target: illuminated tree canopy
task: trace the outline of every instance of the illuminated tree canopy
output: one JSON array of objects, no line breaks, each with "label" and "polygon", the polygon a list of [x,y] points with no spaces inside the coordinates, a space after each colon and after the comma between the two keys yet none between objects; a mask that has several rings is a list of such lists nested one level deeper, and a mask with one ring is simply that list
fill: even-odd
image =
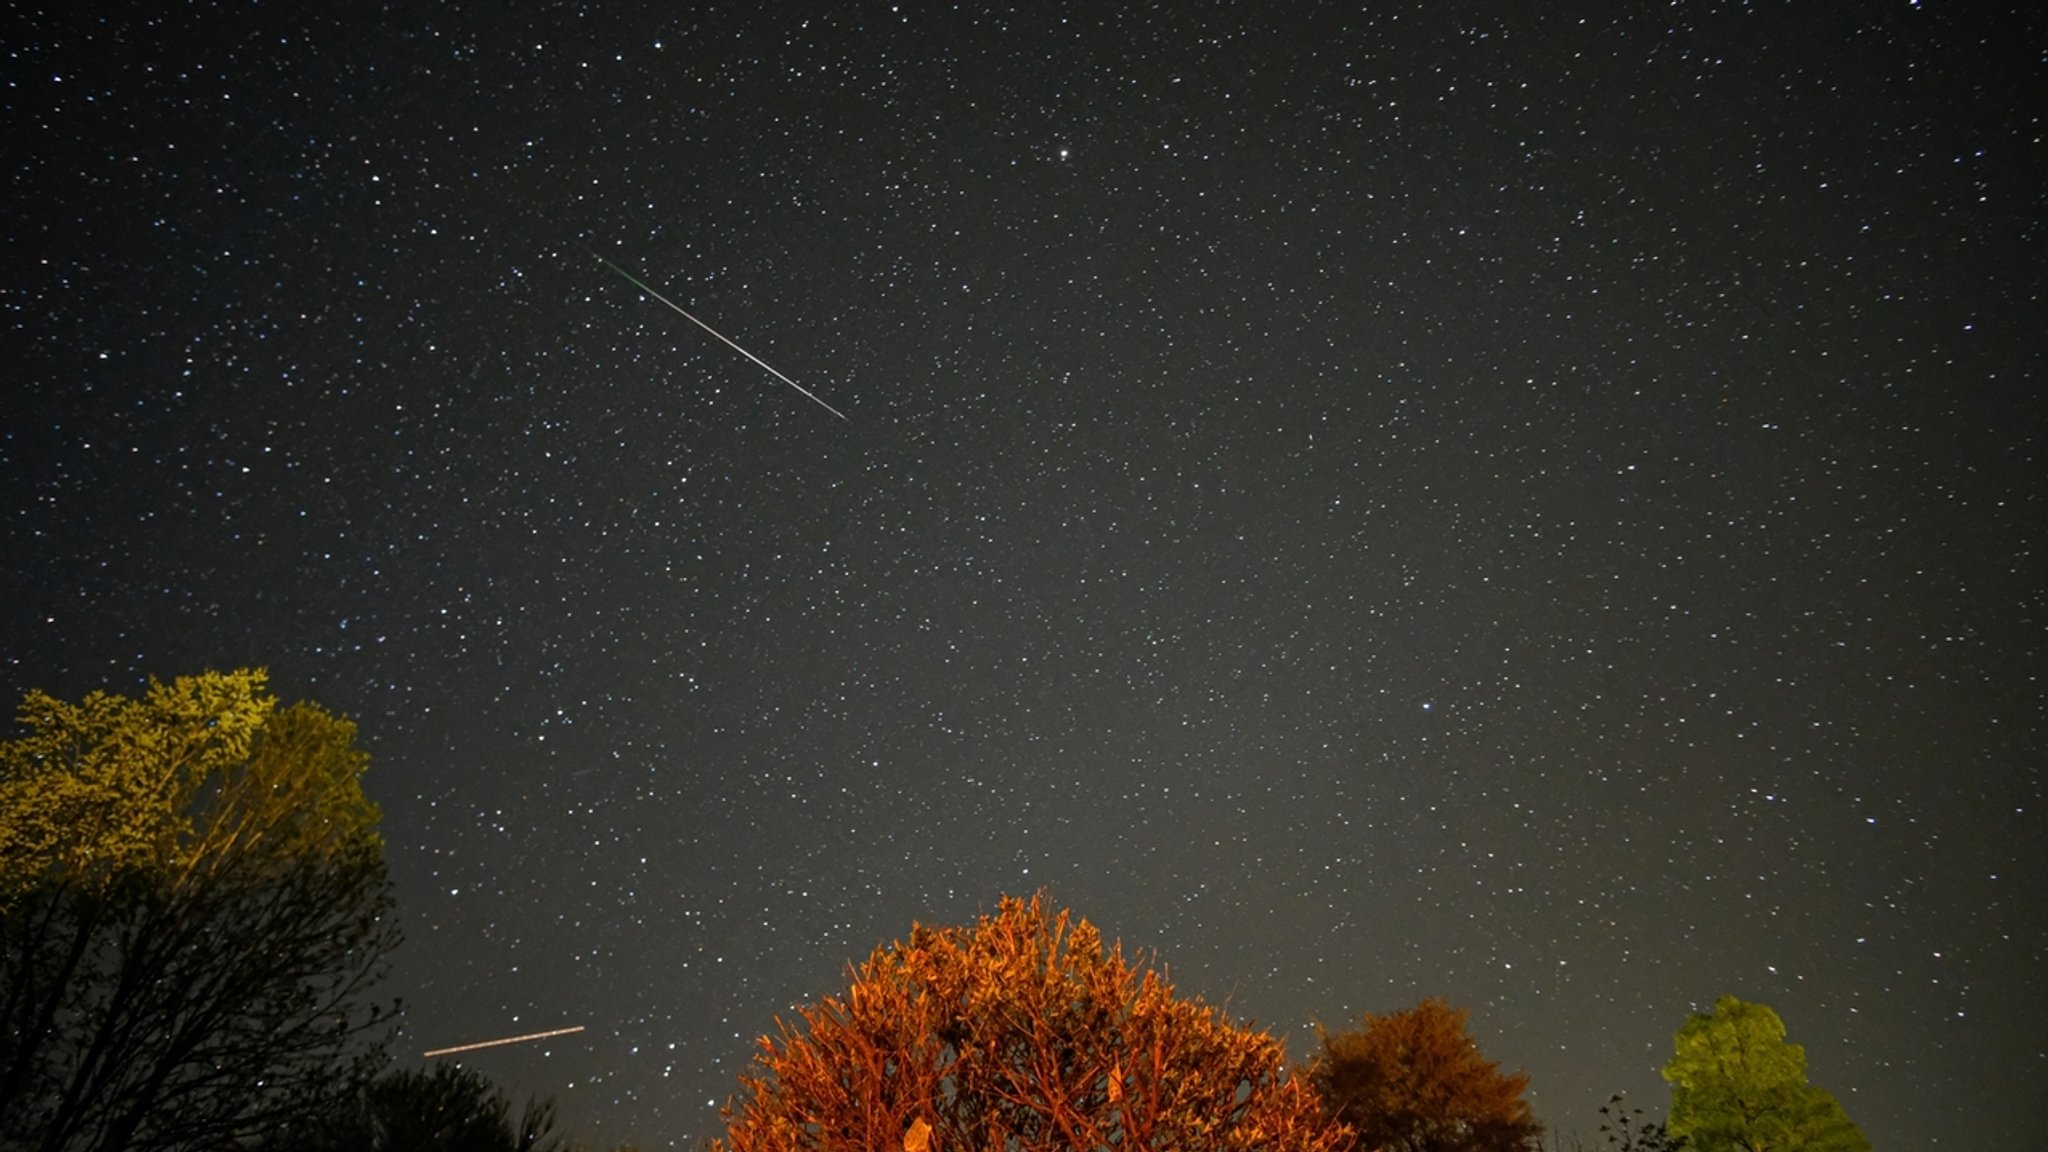
[{"label": "illuminated tree canopy", "polygon": [[1698,1152],[1869,1152],[1869,1142],[1831,1094],[1806,1082],[1806,1054],[1801,1046],[1787,1042],[1784,1021],[1771,1008],[1724,995],[1710,1013],[1693,1014],[1675,1036],[1675,1055],[1661,1073],[1672,1086],[1673,1100],[1668,1126],[1672,1136],[1682,1137]]},{"label": "illuminated tree canopy", "polygon": [[1327,1113],[1355,1131],[1354,1149],[1407,1152],[1515,1152],[1536,1147],[1541,1131],[1522,1095],[1529,1077],[1501,1073],[1495,1063],[1484,1058],[1466,1031],[1467,1012],[1429,998],[1413,1009],[1384,1015],[1365,1014],[1360,1030],[1321,1034],[1322,1046],[1306,1072]]},{"label": "illuminated tree canopy", "polygon": [[1271,1036],[1233,1024],[1215,1007],[1177,996],[1161,973],[1136,969],[1086,921],[1050,909],[1043,894],[1028,901],[1011,899],[970,927],[915,927],[908,940],[879,949],[854,972],[849,990],[801,1010],[775,1037],[764,1037],[727,1118],[730,1147],[739,1152],[849,1152],[996,1149],[1032,1152],[1106,1147],[1331,1152],[1346,1145],[1343,1130],[1324,1123],[1307,1088],[1287,1074],[1280,1045]]},{"label": "illuminated tree canopy", "polygon": [[28,735],[0,745],[0,1114],[9,1118],[0,1146],[50,1149],[211,1148],[310,1113],[355,1088],[378,1063],[387,1013],[365,1001],[396,939],[375,808],[360,789],[367,758],[354,744],[355,726],[307,703],[278,707],[261,672],[237,671],[154,682],[140,699],[95,692],[76,705],[31,692],[18,711]]}]

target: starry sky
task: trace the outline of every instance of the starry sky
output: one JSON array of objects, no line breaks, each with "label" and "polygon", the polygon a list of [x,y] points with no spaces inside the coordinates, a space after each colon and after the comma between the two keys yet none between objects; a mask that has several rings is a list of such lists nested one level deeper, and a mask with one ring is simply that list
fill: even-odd
[{"label": "starry sky", "polygon": [[[1672,1032],[1723,993],[1771,1004],[1877,1147],[2018,1148],[2048,1127],[2048,867],[2044,821],[2044,261],[2043,18],[2033,5],[1948,3],[774,4],[27,4],[4,18],[6,270],[0,331],[0,691],[139,691],[144,678],[247,665],[361,723],[407,935],[389,989],[409,1002],[404,1051],[575,1024],[586,1033],[473,1058],[514,1092],[554,1092],[584,1138],[664,1147],[709,1135],[754,1037],[916,920],[956,923],[1039,886],[1307,1055],[1312,1023],[1442,996],[1467,1009],[1486,1054],[1529,1073],[1538,1117],[1590,1138],[1611,1091],[1662,1115]],[[844,422],[650,298],[592,255],[625,268],[845,414]]]}]

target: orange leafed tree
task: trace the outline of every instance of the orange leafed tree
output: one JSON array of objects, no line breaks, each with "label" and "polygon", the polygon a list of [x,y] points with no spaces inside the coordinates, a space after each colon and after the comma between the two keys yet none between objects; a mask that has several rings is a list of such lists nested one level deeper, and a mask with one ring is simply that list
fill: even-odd
[{"label": "orange leafed tree", "polygon": [[1325,1115],[1354,1129],[1352,1148],[1366,1152],[1521,1152],[1537,1148],[1542,1130],[1522,1096],[1529,1080],[1525,1074],[1506,1075],[1482,1055],[1466,1031],[1467,1013],[1432,997],[1413,1009],[1381,1016],[1365,1014],[1361,1030],[1321,1034],[1322,1047],[1307,1069],[1307,1077],[1323,1104]]},{"label": "orange leafed tree", "polygon": [[851,987],[779,1022],[779,1036],[764,1037],[726,1117],[733,1152],[1044,1152],[1106,1148],[1336,1152],[1348,1146],[1348,1133],[1324,1120],[1307,1086],[1289,1076],[1280,1044],[1267,1034],[1235,1025],[1213,1006],[1178,996],[1159,972],[1136,969],[1085,920],[1051,910],[1043,892],[1030,900],[1004,899],[997,913],[967,927],[914,926],[909,939],[879,949],[851,974]]}]

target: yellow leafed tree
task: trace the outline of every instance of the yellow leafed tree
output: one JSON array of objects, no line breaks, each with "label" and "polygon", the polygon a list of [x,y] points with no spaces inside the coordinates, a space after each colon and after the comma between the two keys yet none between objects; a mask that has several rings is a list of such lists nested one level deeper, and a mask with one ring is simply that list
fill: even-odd
[{"label": "yellow leafed tree", "polygon": [[306,703],[279,710],[275,698],[263,694],[264,673],[247,670],[154,682],[141,700],[97,691],[75,705],[32,691],[17,712],[30,736],[0,745],[0,907],[34,888],[53,885],[100,892],[123,880],[187,885],[231,866],[268,867],[311,853],[329,855],[382,851],[374,829],[378,815],[359,784],[368,757],[353,747],[354,726]]},{"label": "yellow leafed tree", "polygon": [[354,746],[355,726],[308,703],[279,707],[258,670],[154,681],[140,699],[98,692],[75,704],[31,692],[18,711],[27,735],[0,745],[0,1113],[11,1120],[0,1148],[174,1148],[206,1146],[270,1131],[354,1087],[377,1060],[387,1014],[363,1001],[396,940],[375,809],[361,789],[367,757]]}]

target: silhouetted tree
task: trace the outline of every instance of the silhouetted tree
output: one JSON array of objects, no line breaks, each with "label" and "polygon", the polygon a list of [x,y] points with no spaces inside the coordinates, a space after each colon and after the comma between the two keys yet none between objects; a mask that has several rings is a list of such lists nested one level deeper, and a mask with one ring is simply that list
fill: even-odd
[{"label": "silhouetted tree", "polygon": [[1334,1033],[1319,1029],[1321,1048],[1305,1070],[1327,1116],[1354,1129],[1351,1148],[1366,1152],[1382,1149],[1412,1152],[1531,1152],[1538,1147],[1542,1129],[1521,1096],[1527,1085],[1526,1074],[1505,1075],[1482,1055],[1466,1032],[1467,1013],[1432,997],[1413,1009],[1380,1016],[1366,1013],[1359,1030]]},{"label": "silhouetted tree", "polygon": [[1306,1087],[1289,1077],[1276,1040],[1232,1023],[1212,1006],[1178,996],[1159,972],[1135,970],[1087,921],[1051,911],[1043,893],[1028,902],[1011,898],[971,927],[914,927],[908,940],[877,949],[851,976],[849,991],[803,1009],[773,1037],[763,1037],[727,1116],[729,1145],[738,1152],[958,1152],[978,1149],[1036,1152],[1106,1148],[1171,1148],[1179,1152],[1254,1148],[1276,1152],[1336,1152],[1347,1134],[1323,1122]]},{"label": "silhouetted tree", "polygon": [[1646,1120],[1640,1107],[1626,1108],[1623,1095],[1615,1094],[1598,1111],[1604,1119],[1599,1129],[1607,1146],[1619,1152],[1680,1152],[1687,1147],[1686,1139],[1671,1135],[1664,1123]]},{"label": "silhouetted tree", "polygon": [[1693,1014],[1675,1036],[1675,1055],[1661,1072],[1672,1087],[1671,1133],[1684,1137],[1697,1152],[1871,1152],[1868,1141],[1831,1094],[1807,1083],[1804,1048],[1785,1041],[1785,1024],[1771,1008],[1724,995],[1710,1013]]},{"label": "silhouetted tree", "polygon": [[96,692],[77,705],[31,692],[18,713],[29,734],[0,748],[0,1148],[40,1150],[211,1149],[274,1129],[345,1096],[379,1067],[387,1015],[365,999],[396,939],[375,808],[360,791],[366,756],[353,746],[354,726],[307,703],[279,709],[257,671],[155,681],[141,700]]},{"label": "silhouetted tree", "polygon": [[559,1152],[564,1143],[554,1134],[555,1108],[552,1099],[530,1099],[515,1122],[508,1098],[483,1074],[455,1063],[441,1063],[429,1071],[405,1069],[389,1072],[367,1086],[327,1117],[291,1128],[268,1141],[271,1152]]}]

